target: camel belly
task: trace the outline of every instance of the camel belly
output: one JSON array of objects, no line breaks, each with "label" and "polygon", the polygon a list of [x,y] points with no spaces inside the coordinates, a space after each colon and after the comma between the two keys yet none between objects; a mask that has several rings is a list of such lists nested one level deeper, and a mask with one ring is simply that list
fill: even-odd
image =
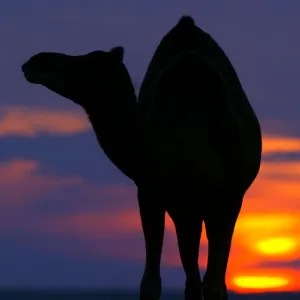
[{"label": "camel belly", "polygon": [[[246,190],[250,185],[256,176],[258,171],[256,167],[251,165],[252,170],[250,173],[247,156],[252,157],[251,151],[256,151],[251,146],[251,141],[248,145],[239,143],[234,137],[220,139],[221,135],[213,137],[206,127],[202,127],[197,130],[186,130],[183,132],[179,130],[165,130],[161,129],[155,133],[155,143],[152,143],[154,157],[152,165],[155,171],[162,180],[184,180],[187,178],[194,181],[194,183],[201,184],[213,183],[216,187],[221,186],[236,188],[240,185],[242,190]],[[260,161],[255,163],[259,165]]]},{"label": "camel belly", "polygon": [[155,145],[154,153],[156,154],[155,163],[157,169],[161,176],[168,178],[168,177],[191,178],[191,176],[202,178],[204,175],[216,181],[220,181],[227,175],[221,158],[216,150],[211,147],[209,140],[204,137],[200,138],[199,135],[195,137],[186,133],[166,131],[161,130],[160,132],[156,134],[154,146]]}]

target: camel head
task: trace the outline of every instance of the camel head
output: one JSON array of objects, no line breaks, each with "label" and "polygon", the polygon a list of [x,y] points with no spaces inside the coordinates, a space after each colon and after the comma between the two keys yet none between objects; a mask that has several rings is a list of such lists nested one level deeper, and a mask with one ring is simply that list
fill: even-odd
[{"label": "camel head", "polygon": [[28,82],[41,85],[81,106],[86,112],[92,125],[100,145],[110,160],[125,174],[129,177],[135,180],[138,175],[140,162],[137,158],[141,148],[141,128],[136,108],[136,97],[131,78],[123,61],[123,56],[124,52],[123,47],[116,47],[108,51],[96,51],[83,55],[74,56],[60,53],[42,52],[31,57],[27,62],[22,65],[22,70]]},{"label": "camel head", "polygon": [[[103,98],[117,98],[117,93],[122,93],[123,99],[126,92],[134,93],[133,86],[129,75],[123,61],[123,57],[124,51],[123,47],[119,46],[111,49],[110,51],[94,51],[84,55],[70,55],[52,52],[41,52],[31,57],[27,62],[22,65],[22,70],[27,81],[34,84],[40,84],[60,95],[71,100],[86,109],[101,105],[103,106]],[[111,105],[116,105],[116,103],[111,103]]]}]

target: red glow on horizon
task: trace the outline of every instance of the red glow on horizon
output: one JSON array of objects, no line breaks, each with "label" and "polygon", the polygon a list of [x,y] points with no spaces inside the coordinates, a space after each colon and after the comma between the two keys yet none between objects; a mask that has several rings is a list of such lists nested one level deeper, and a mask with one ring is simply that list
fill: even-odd
[{"label": "red glow on horizon", "polygon": [[[227,281],[228,289],[241,293],[273,291],[300,291],[300,281],[295,279],[300,277],[300,268],[292,265],[300,260],[300,160],[272,162],[263,161],[259,175],[254,183],[246,194],[241,213],[236,224],[228,266]],[[102,238],[119,239],[138,235],[141,241],[139,245],[143,247],[141,224],[136,204],[136,209],[121,210],[106,212],[99,210],[75,213],[70,211],[69,215],[58,215],[41,221],[38,228],[46,233],[64,236],[74,236],[95,241]],[[35,197],[40,198],[43,194],[54,189],[73,186],[86,189],[90,188],[82,178],[40,174],[40,165],[37,161],[14,160],[0,164],[0,185],[3,196],[0,203],[3,207],[10,207],[20,211],[20,207],[24,207]],[[264,154],[283,152],[295,152],[300,151],[300,139],[279,137],[264,137]],[[174,226],[168,214],[166,220],[166,233],[173,243],[172,247],[164,248],[163,265],[181,267]],[[122,187],[117,191],[111,186],[92,189],[95,199],[107,198],[107,201],[123,201],[122,197],[136,197],[135,191]],[[131,243],[125,243],[123,248],[105,249],[113,257],[124,257],[141,261],[144,255],[143,251],[137,256],[133,254]],[[204,226],[202,236],[199,263],[202,269],[206,266],[208,244]],[[34,221],[23,224],[15,220],[7,228],[26,228],[26,230],[36,230],[36,226],[28,226]],[[92,249],[84,248],[85,254],[100,255],[99,246]],[[89,190],[88,197],[93,195]]]}]

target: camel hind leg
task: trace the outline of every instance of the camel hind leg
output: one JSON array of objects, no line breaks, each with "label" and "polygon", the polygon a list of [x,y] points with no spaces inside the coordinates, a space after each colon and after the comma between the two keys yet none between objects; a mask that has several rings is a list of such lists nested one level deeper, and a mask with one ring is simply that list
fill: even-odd
[{"label": "camel hind leg", "polygon": [[239,195],[233,195],[226,193],[219,193],[216,199],[210,199],[204,219],[208,241],[208,259],[206,272],[203,279],[203,294],[204,300],[227,300],[228,298],[227,289],[225,279],[232,238],[234,232],[235,224],[241,208],[243,196]]},{"label": "camel hind leg", "polygon": [[183,268],[186,276],[185,293],[185,300],[202,300],[202,284],[200,275],[198,262],[199,252],[199,247],[202,229],[202,221],[201,212],[198,206],[196,197],[191,197],[190,192],[184,193],[178,193],[173,198],[173,203],[169,204],[167,211],[174,223],[176,231],[180,256]]}]

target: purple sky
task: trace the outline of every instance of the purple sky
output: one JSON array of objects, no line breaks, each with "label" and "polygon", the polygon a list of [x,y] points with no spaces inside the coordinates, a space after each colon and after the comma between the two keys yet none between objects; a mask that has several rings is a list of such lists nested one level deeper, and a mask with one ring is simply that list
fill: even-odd
[{"label": "purple sky", "polygon": [[[282,1],[278,0],[248,1],[231,0],[229,5],[221,4],[225,1],[194,1],[92,0],[86,1],[70,0],[50,1],[28,0],[2,0],[0,4],[0,136],[1,140],[0,175],[0,285],[27,286],[137,287],[143,268],[144,247],[141,230],[122,231],[122,227],[115,228],[105,217],[112,213],[120,213],[125,220],[131,220],[125,213],[137,208],[135,189],[132,183],[115,168],[102,153],[81,109],[42,87],[31,85],[25,81],[21,72],[21,64],[34,54],[43,51],[53,51],[71,54],[82,54],[98,49],[107,50],[116,45],[123,45],[125,49],[125,62],[138,89],[155,48],[162,37],[178,20],[183,14],[191,14],[199,26],[208,31],[225,50],[236,69],[247,94],[261,122],[264,133],[300,137],[300,99],[299,95],[300,61],[299,19],[300,1],[296,0]],[[184,277],[181,269],[163,267],[164,284],[170,287],[183,287]],[[177,251],[175,241],[166,235],[165,248],[172,247]],[[91,222],[95,222],[98,215],[103,216],[103,222],[87,225]],[[296,154],[286,158],[294,159]],[[74,223],[83,225],[77,228]]]}]

